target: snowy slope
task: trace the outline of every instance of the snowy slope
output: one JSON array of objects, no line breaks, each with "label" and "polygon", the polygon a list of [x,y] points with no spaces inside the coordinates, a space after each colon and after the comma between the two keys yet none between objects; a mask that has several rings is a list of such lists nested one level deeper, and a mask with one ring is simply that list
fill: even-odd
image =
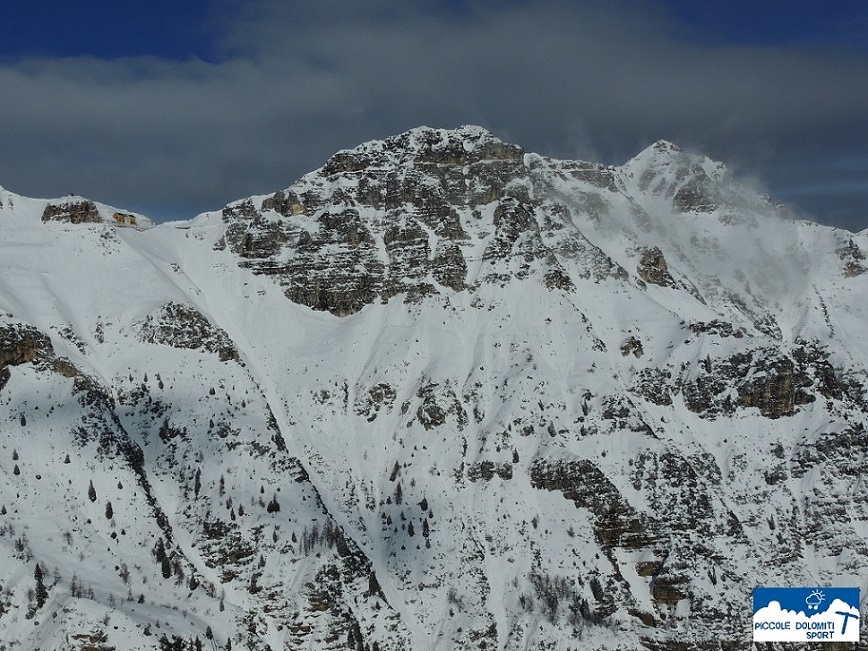
[{"label": "snowy slope", "polygon": [[[786,210],[735,181],[723,165],[660,141],[621,167],[548,159],[502,142],[478,126],[449,131],[422,128],[335,154],[323,167],[273,195],[252,197],[192,220],[158,225],[85,199],[35,200],[0,191],[0,507],[0,645],[23,649],[84,648],[148,649],[170,644],[272,649],[362,649],[741,648],[750,641],[750,588],[759,585],[868,585],[868,491],[860,478],[866,470],[866,236],[792,220]],[[48,594],[36,589],[37,562]]]}]

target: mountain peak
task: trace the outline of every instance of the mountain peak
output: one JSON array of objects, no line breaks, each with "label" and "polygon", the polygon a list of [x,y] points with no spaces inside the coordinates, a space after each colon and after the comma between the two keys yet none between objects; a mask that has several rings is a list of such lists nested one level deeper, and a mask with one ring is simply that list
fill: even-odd
[{"label": "mountain peak", "polygon": [[505,143],[482,127],[466,125],[453,129],[438,129],[422,126],[382,140],[369,141],[351,149],[339,151],[331,157],[321,171],[325,177],[341,172],[358,171],[369,168],[378,168],[419,164],[433,164],[462,166],[469,165],[485,160],[523,161],[524,150],[519,146]]},{"label": "mountain peak", "polygon": [[713,212],[730,198],[741,202],[745,197],[744,189],[735,187],[731,173],[723,163],[713,160],[702,154],[690,153],[668,140],[658,140],[628,161],[622,168],[627,175],[636,179],[640,190],[672,199],[678,211]]},{"label": "mountain peak", "polygon": [[668,140],[660,139],[643,149],[626,163],[623,167],[642,168],[654,168],[689,165],[696,159],[704,157],[686,153],[682,147]]},{"label": "mountain peak", "polygon": [[663,152],[680,153],[683,151],[681,147],[670,141],[663,139],[659,139],[648,148],[652,149],[657,152]]}]

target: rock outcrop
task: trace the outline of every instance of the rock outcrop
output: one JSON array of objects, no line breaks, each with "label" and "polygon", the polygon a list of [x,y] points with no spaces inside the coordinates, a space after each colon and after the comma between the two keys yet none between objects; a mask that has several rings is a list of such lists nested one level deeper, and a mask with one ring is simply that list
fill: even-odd
[{"label": "rock outcrop", "polygon": [[652,247],[643,251],[640,261],[637,267],[637,273],[642,280],[648,283],[664,287],[670,287],[675,285],[675,282],[668,270],[668,265],[661,250],[657,247]]},{"label": "rock outcrop", "polygon": [[238,353],[231,339],[225,331],[214,325],[193,306],[172,302],[164,305],[153,314],[149,315],[138,331],[142,341],[163,344],[177,348],[203,350],[216,354],[221,361],[239,361]]},{"label": "rock outcrop", "polygon": [[838,249],[837,252],[840,258],[844,263],[843,275],[848,278],[861,275],[868,271],[865,266],[865,254],[854,242],[851,237],[846,244]]},{"label": "rock outcrop", "polygon": [[[319,171],[308,175],[289,188],[258,200],[248,199],[226,207],[222,214],[227,229],[217,248],[227,247],[239,256],[241,266],[274,278],[291,301],[340,316],[349,315],[376,301],[386,301],[399,294],[410,303],[428,295],[464,291],[472,281],[467,278],[473,262],[482,258],[481,281],[501,284],[509,278],[537,277],[551,290],[572,291],[574,284],[558,257],[588,259],[582,277],[627,279],[626,271],[586,240],[572,224],[568,208],[544,207],[531,194],[545,191],[544,167],[560,165],[551,161],[528,168],[522,148],[503,142],[477,126],[448,131],[423,128],[335,154]],[[615,189],[615,174],[609,167],[565,162],[562,172],[607,192]],[[486,271],[503,267],[505,262],[510,273]],[[543,233],[552,234],[552,243],[544,242]]]},{"label": "rock outcrop", "polygon": [[53,356],[53,349],[49,337],[30,326],[18,323],[5,323],[0,326],[0,389],[1,391],[11,375],[8,367],[38,361],[48,356]]},{"label": "rock outcrop", "polygon": [[61,203],[49,203],[44,210],[42,217],[43,222],[55,221],[68,222],[73,224],[92,223],[101,223],[103,220],[96,206],[92,201],[86,200],[72,200]]}]

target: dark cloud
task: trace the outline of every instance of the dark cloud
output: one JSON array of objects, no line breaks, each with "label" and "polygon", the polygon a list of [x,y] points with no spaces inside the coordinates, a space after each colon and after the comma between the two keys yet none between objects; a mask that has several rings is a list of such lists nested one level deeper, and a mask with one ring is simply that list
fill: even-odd
[{"label": "dark cloud", "polygon": [[138,58],[103,61],[92,58],[24,60],[0,66],[0,147],[0,184],[31,196],[59,194],[72,190],[134,209],[149,209],[161,217],[188,216],[250,194],[273,191],[323,163],[333,151],[419,125],[446,126],[476,122],[529,150],[557,157],[578,157],[619,164],[657,138],[667,138],[726,162],[738,173],[763,179],[772,193],[825,221],[856,229],[867,227],[864,152],[868,150],[868,53],[817,47],[706,44],[661,6],[626,3],[482,1],[422,2],[327,0],[315,3],[221,0],[214,11],[222,35],[214,62]]}]

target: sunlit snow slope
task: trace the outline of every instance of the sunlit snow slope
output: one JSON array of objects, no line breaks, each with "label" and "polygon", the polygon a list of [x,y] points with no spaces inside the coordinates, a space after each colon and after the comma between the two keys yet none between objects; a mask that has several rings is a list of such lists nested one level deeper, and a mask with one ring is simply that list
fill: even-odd
[{"label": "sunlit snow slope", "polygon": [[785,209],[737,182],[723,165],[660,141],[621,167],[547,159],[506,143],[475,126],[450,131],[422,128],[335,154],[323,167],[273,195],[252,197],[186,222],[161,224],[78,197],[38,201],[0,191],[0,649],[503,649],[746,648],[750,642],[750,590],[756,585],[847,585],[868,590],[868,443],[865,383],[868,366],[868,237],[793,219]]}]

